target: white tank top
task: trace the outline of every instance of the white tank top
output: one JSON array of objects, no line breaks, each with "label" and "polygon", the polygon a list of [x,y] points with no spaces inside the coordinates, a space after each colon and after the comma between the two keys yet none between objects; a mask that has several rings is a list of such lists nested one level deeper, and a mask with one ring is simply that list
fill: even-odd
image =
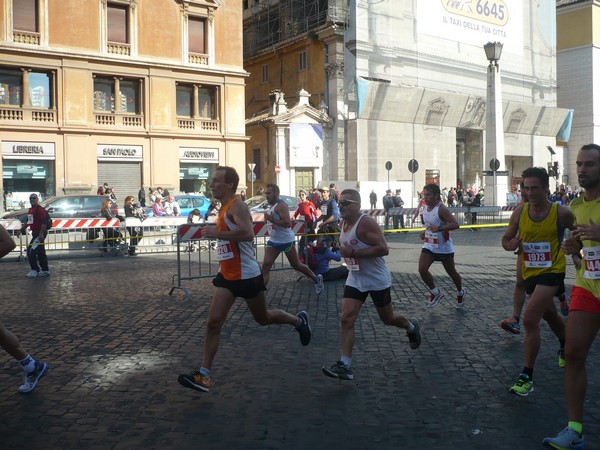
[{"label": "white tank top", "polygon": [[[345,258],[346,263],[349,270],[346,285],[353,287],[362,292],[383,290],[391,286],[391,276],[383,257],[371,257],[369,258]],[[371,247],[370,245],[361,241],[357,236],[356,231],[358,226],[365,215],[361,214],[357,221],[350,230],[345,231],[342,222],[342,231],[340,235],[340,241],[342,245],[348,246],[356,251]]]},{"label": "white tank top", "polygon": [[[268,226],[269,236],[269,240],[274,243],[279,244],[283,244],[290,243],[295,241],[295,235],[293,231],[290,227],[282,227],[271,222],[270,221]],[[274,220],[280,220],[281,218],[279,214],[274,209],[281,203],[285,203],[285,201],[280,199],[277,203],[270,208],[269,212],[273,217]]]},{"label": "white tank top", "polygon": [[[449,232],[441,232],[426,230],[423,248],[430,250],[432,253],[441,254],[445,254],[454,253],[453,244]],[[442,222],[439,216],[439,207],[444,204],[440,202],[430,211],[428,211],[428,206],[423,207],[423,211],[422,214],[425,227],[430,226],[433,230],[437,230],[439,226],[443,226],[446,222]]]}]

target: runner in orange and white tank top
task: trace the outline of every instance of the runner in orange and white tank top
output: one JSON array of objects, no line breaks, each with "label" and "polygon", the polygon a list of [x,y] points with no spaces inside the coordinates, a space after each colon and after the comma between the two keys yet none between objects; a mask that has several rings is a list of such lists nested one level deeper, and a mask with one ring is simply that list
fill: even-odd
[{"label": "runner in orange and white tank top", "polygon": [[210,187],[214,197],[224,205],[219,212],[216,226],[206,225],[201,228],[201,237],[206,238],[217,239],[218,243],[217,247],[220,270],[213,282],[215,289],[209,310],[205,328],[204,351],[201,367],[188,373],[179,375],[178,381],[182,386],[207,393],[211,387],[211,367],[218,350],[221,331],[237,296],[244,298],[251,313],[256,322],[261,325],[278,324],[288,324],[294,326],[299,334],[301,343],[304,347],[310,342],[312,334],[307,313],[303,310],[295,316],[281,309],[268,309],[264,293],[266,289],[259,265],[255,258],[253,248],[254,233],[251,215],[245,203],[235,194],[239,183],[239,176],[233,167],[219,166],[215,170],[211,179]]}]

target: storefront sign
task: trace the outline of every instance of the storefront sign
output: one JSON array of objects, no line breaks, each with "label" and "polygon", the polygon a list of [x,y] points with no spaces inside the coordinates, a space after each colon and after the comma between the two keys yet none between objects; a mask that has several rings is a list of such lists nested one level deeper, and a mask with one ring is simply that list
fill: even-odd
[{"label": "storefront sign", "polygon": [[210,163],[219,163],[219,150],[216,148],[205,148],[183,147],[179,147],[180,162]]},{"label": "storefront sign", "polygon": [[2,157],[5,159],[30,159],[55,160],[55,143],[25,142],[12,142],[6,141],[2,143]]},{"label": "storefront sign", "polygon": [[143,157],[143,146],[133,145],[115,145],[97,144],[97,157],[99,161],[142,161]]}]

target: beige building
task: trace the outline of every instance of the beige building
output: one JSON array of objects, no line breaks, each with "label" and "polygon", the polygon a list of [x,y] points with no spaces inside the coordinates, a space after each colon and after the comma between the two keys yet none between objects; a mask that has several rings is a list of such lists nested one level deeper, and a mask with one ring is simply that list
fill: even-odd
[{"label": "beige building", "polygon": [[242,4],[236,0],[0,0],[0,131],[2,184],[7,200],[5,207],[10,209],[31,192],[38,192],[44,197],[65,193],[95,193],[98,186],[105,182],[114,187],[120,203],[126,195],[136,195],[141,185],[167,188],[172,192],[206,192],[209,176],[218,164],[231,165],[245,173],[244,85],[246,76],[242,62]]}]

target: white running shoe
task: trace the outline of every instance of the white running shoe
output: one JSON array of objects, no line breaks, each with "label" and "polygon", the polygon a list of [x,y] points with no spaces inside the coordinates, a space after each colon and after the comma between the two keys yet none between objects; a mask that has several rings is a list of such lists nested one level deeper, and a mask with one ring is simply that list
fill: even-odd
[{"label": "white running shoe", "polygon": [[50,276],[50,271],[45,271],[43,270],[38,273],[38,277],[45,277]]},{"label": "white running shoe", "polygon": [[317,274],[317,281],[315,282],[315,286],[316,294],[318,295],[323,291],[324,287],[324,282],[323,277],[320,273],[318,276]]},{"label": "white running shoe", "polygon": [[444,298],[444,294],[440,290],[437,295],[432,293],[431,293],[429,301],[427,307],[429,308],[433,308],[439,304],[440,300]]},{"label": "white running shoe", "polygon": [[32,270],[26,274],[26,277],[31,278],[37,277],[38,276],[38,272],[34,270]]},{"label": "white running shoe", "polygon": [[462,288],[461,292],[457,293],[457,301],[455,304],[455,308],[460,309],[461,309],[465,307],[466,297],[466,288]]}]

